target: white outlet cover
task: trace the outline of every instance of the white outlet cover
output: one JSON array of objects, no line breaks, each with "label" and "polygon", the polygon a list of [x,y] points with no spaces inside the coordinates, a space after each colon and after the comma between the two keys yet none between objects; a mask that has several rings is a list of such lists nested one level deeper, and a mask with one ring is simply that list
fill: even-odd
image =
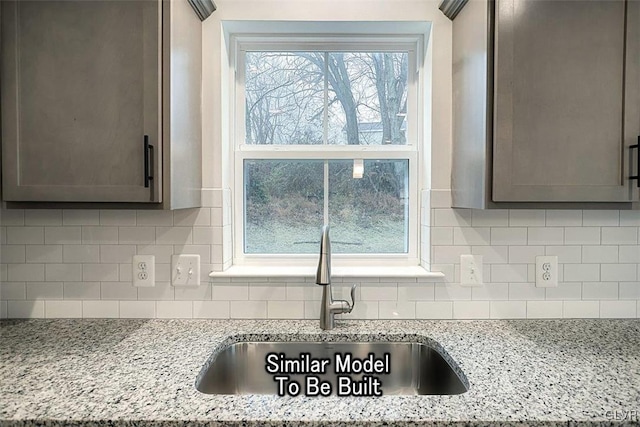
[{"label": "white outlet cover", "polygon": [[185,287],[200,286],[200,255],[188,255],[184,254],[182,255],[172,255],[171,276],[171,282],[174,287]]},{"label": "white outlet cover", "polygon": [[155,287],[155,256],[151,255],[135,255],[132,259],[132,278],[133,286],[140,287]]},{"label": "white outlet cover", "polygon": [[483,283],[483,259],[482,255],[461,255],[460,270],[460,286],[481,286]]},{"label": "white outlet cover", "polygon": [[558,256],[536,256],[536,287],[558,287]]}]

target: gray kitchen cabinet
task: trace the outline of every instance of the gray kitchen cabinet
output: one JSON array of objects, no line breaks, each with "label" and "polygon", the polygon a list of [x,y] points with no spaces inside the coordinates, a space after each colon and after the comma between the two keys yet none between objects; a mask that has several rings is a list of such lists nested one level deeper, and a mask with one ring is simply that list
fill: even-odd
[{"label": "gray kitchen cabinet", "polygon": [[142,203],[155,208],[178,208],[200,206],[200,151],[201,23],[185,1],[140,0],[136,1],[24,1],[2,1],[2,96],[3,200],[10,202]]},{"label": "gray kitchen cabinet", "polygon": [[502,203],[516,204],[563,203],[565,207],[581,207],[585,204],[616,203],[623,207],[637,201],[640,194],[636,180],[629,179],[638,172],[637,153],[630,147],[637,144],[640,133],[640,0],[579,1],[511,0],[482,1],[474,0],[467,3],[454,19],[454,139],[452,181],[453,206],[472,208],[500,207]]}]

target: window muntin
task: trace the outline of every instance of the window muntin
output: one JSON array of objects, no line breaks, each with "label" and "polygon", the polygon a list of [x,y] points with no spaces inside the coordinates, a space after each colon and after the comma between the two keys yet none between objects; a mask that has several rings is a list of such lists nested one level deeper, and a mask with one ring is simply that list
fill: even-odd
[{"label": "window muntin", "polygon": [[[235,211],[241,213],[234,229],[235,242],[234,263],[259,262],[265,256],[271,260],[285,254],[287,261],[314,257],[317,253],[320,226],[328,217],[332,225],[332,242],[346,242],[340,249],[340,243],[334,244],[333,251],[338,261],[352,258],[360,260],[382,259],[397,266],[418,263],[418,245],[420,238],[418,215],[419,166],[418,123],[418,87],[416,53],[419,41],[385,36],[381,38],[368,37],[362,42],[351,40],[322,42],[314,39],[298,42],[280,36],[272,43],[268,40],[249,37],[237,42],[236,130],[235,157]],[[245,193],[246,161],[324,161],[325,172],[323,176],[324,207],[321,221],[316,225],[318,209],[314,206],[315,217],[307,229],[290,239],[289,243],[260,249],[250,243],[257,241],[247,234],[252,232],[240,218],[246,219]],[[330,194],[330,168],[335,171],[340,159],[345,177],[352,166],[355,159],[364,159],[366,180],[367,170],[373,171],[373,165],[380,162],[401,165],[403,183],[394,202],[395,214],[393,227],[388,227],[386,233],[375,227],[375,220],[369,221],[378,235],[365,240],[369,242],[383,241],[388,244],[364,247],[362,240],[341,239],[341,227],[349,233],[348,225],[332,219],[339,211],[338,198]],[[345,132],[346,119],[342,105],[333,98],[335,94],[329,82],[330,76],[329,63],[338,53],[347,58],[344,62],[364,61],[362,57],[372,58],[376,54],[390,54],[394,64],[395,79],[406,79],[406,83],[394,86],[401,88],[401,110],[394,115],[402,121],[394,143],[384,142],[381,130],[382,114],[379,102],[374,107],[361,105],[357,112],[359,132],[357,144],[349,144]],[[253,61],[253,67],[246,65],[252,61],[275,53],[279,64],[283,55],[290,67],[312,66],[304,62],[312,52],[324,57],[324,74],[316,67],[314,79],[291,76],[285,66],[268,66],[277,73],[289,76],[288,84],[305,94],[305,97],[289,97],[293,102],[281,102],[288,97],[278,94],[280,104],[274,104],[276,96],[268,101],[276,106],[269,112],[280,114],[279,121],[283,122],[284,106],[307,105],[292,115],[290,111],[287,122],[305,125],[308,132],[285,132],[274,125],[271,130],[278,138],[267,139],[248,136],[248,131],[257,136],[256,129],[247,130],[251,125],[251,117],[244,113],[251,108],[245,96],[246,89],[256,90],[256,84],[247,81],[256,78],[260,72],[259,61]],[[368,96],[369,102],[378,89],[370,87],[370,91],[356,94],[360,102]],[[348,83],[363,87],[362,76],[349,76]],[[324,86],[322,90],[323,102],[320,111],[318,89],[320,77]],[[282,234],[271,231],[271,240],[282,239]],[[322,138],[317,134],[321,117],[322,121]],[[377,120],[379,126],[364,125]],[[374,138],[363,134],[377,132]],[[305,117],[306,123],[300,123],[299,117]],[[307,56],[300,59],[300,52]],[[407,77],[399,77],[405,71]],[[344,134],[341,140],[338,130]],[[256,218],[248,218],[255,224]],[[330,203],[334,212],[329,212]],[[300,104],[301,98],[307,104]]]}]

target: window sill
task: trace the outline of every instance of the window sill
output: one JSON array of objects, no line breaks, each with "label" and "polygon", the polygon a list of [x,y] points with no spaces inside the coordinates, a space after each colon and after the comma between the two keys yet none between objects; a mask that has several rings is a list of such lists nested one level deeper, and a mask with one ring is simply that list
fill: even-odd
[{"label": "window sill", "polygon": [[[394,278],[414,278],[440,280],[445,278],[444,273],[438,272],[431,272],[420,266],[392,266],[388,267],[364,266],[337,266],[332,268],[332,276],[339,278],[359,277]],[[315,277],[316,271],[316,266],[290,266],[286,267],[278,266],[250,266],[234,265],[224,271],[213,271],[208,274],[210,278],[254,277],[295,277],[310,278]]]}]

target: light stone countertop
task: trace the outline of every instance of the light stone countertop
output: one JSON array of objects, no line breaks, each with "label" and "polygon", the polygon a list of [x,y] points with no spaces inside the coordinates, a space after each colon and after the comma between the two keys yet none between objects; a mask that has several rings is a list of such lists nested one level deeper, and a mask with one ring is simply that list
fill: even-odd
[{"label": "light stone countertop", "polygon": [[[627,424],[640,425],[640,320],[402,321],[338,321],[335,331],[321,332],[317,321],[213,320],[32,320],[0,322],[0,426],[62,425],[222,426],[237,425],[265,426],[412,425],[609,425],[611,417],[626,417]],[[282,397],[262,395],[205,395],[194,389],[194,381],[203,364],[225,344],[240,340],[414,340],[416,336],[439,343],[464,373],[471,389],[464,394],[449,396],[317,397]]]}]

